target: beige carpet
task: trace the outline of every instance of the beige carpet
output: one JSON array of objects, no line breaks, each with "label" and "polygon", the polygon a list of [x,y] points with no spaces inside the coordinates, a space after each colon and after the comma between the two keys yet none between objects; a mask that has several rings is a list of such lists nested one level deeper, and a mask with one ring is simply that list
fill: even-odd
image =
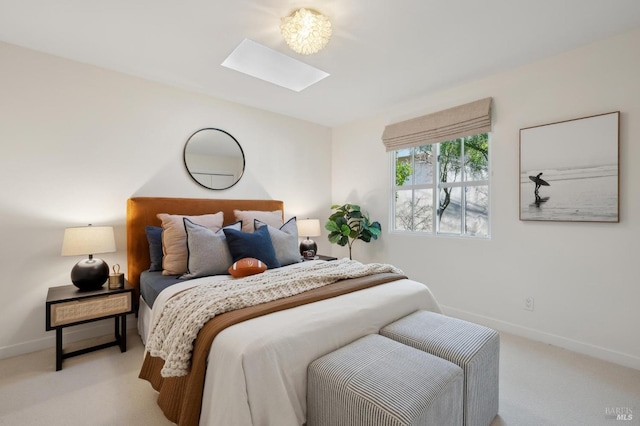
[{"label": "beige carpet", "polygon": [[[507,334],[501,332],[500,383],[500,403],[499,416],[493,421],[491,426],[543,426],[547,425],[568,426],[640,426],[640,370],[630,369],[548,345]],[[627,421],[611,419],[611,409],[619,408],[620,412],[631,410],[632,419]]]},{"label": "beige carpet", "polygon": [[[61,426],[110,425],[170,425],[155,403],[156,394],[147,383],[137,378],[143,354],[143,347],[138,336],[132,330],[129,334],[128,351],[122,355],[116,347],[102,350],[66,360],[61,371],[55,372],[55,352],[51,349],[0,361],[0,425],[22,426],[33,425]],[[580,355],[559,348],[501,333],[500,413],[491,426],[543,426],[548,425],[571,426],[640,426],[640,371],[622,367]],[[618,420],[610,417],[613,408],[632,416],[631,420]]]},{"label": "beige carpet", "polygon": [[[117,346],[64,360],[62,371],[55,372],[55,352],[53,348],[0,361],[0,425],[14,426],[43,425],[51,426],[136,425],[173,425],[164,416],[156,404],[156,393],[149,384],[137,377],[142,360],[144,348],[140,339],[134,330],[128,330],[128,351],[122,354]],[[97,339],[67,346],[65,350],[110,340],[114,337],[108,336],[104,339]]]}]

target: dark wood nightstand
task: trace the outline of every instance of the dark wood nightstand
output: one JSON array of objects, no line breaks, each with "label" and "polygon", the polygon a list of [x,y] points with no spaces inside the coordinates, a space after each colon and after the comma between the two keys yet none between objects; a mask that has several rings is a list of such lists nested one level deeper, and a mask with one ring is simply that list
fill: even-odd
[{"label": "dark wood nightstand", "polygon": [[329,256],[321,255],[317,255],[312,259],[306,259],[302,258],[306,261],[309,260],[318,260],[333,261],[338,260],[336,259],[338,258]]},{"label": "dark wood nightstand", "polygon": [[[134,290],[126,281],[124,287],[117,289],[109,289],[107,284],[101,289],[90,291],[80,291],[77,287],[70,285],[49,288],[46,303],[46,330],[56,330],[56,371],[61,370],[63,359],[83,354],[108,347],[119,345],[121,352],[126,352],[126,315],[134,312]],[[114,317],[115,325],[115,341],[106,343],[67,353],[63,353],[62,334],[65,327],[101,320]]]}]

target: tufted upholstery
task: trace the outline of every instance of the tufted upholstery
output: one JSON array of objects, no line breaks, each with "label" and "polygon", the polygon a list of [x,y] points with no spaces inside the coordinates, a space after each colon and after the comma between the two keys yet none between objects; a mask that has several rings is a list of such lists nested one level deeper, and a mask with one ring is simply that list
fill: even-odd
[{"label": "tufted upholstery", "polygon": [[160,197],[135,197],[127,200],[126,230],[127,234],[127,278],[130,284],[138,291],[140,273],[148,268],[150,263],[149,249],[145,231],[146,225],[161,226],[161,221],[155,216],[159,213],[194,215],[223,212],[225,225],[235,222],[234,210],[256,210],[267,211],[284,210],[284,205],[282,201],[274,200],[247,200],[213,199],[172,198]]}]

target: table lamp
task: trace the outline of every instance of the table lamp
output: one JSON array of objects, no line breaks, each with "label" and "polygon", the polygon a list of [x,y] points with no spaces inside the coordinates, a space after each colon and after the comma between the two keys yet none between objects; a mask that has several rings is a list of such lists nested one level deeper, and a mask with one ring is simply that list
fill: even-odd
[{"label": "table lamp", "polygon": [[320,223],[318,219],[304,219],[302,220],[298,220],[297,223],[298,235],[306,237],[307,238],[300,243],[300,252],[303,256],[305,251],[313,250],[314,254],[317,254],[317,244],[312,240],[308,237],[313,237],[320,236],[321,232]]},{"label": "table lamp", "polygon": [[88,255],[88,259],[84,259],[78,262],[73,268],[71,272],[71,280],[73,284],[81,290],[85,291],[98,289],[102,287],[108,278],[109,274],[109,266],[101,259],[92,257],[97,253],[101,253],[116,252],[116,247],[113,228],[109,226],[94,226],[90,225],[85,227],[74,227],[65,229],[62,248],[62,256],[67,256]]}]

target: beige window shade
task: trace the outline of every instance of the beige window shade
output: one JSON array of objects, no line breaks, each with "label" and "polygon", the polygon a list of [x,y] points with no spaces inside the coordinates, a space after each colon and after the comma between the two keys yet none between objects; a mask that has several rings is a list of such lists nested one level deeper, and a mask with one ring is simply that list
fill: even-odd
[{"label": "beige window shade", "polygon": [[490,97],[456,107],[386,126],[382,138],[387,151],[442,142],[462,137],[491,131],[491,99]]}]

